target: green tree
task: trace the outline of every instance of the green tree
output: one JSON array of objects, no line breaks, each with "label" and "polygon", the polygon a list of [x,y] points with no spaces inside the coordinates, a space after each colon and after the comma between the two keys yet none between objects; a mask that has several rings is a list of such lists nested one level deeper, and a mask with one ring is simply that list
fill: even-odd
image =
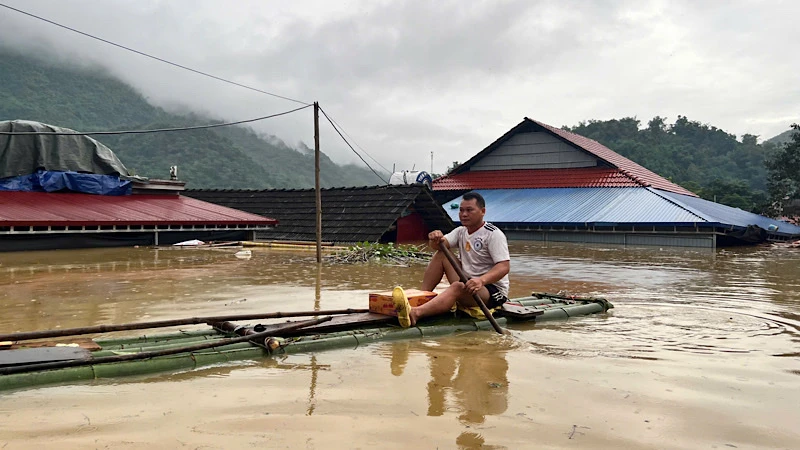
[{"label": "green tree", "polygon": [[758,144],[758,136],[744,134],[740,143],[734,135],[710,125],[691,120],[680,114],[674,124],[668,124],[666,118],[657,116],[647,122],[646,127],[640,128],[641,121],[631,117],[604,121],[592,120],[582,122],[576,127],[564,127],[569,131],[594,139],[620,154],[699,195],[703,198],[755,212],[760,212],[766,197],[766,171],[764,160],[774,149],[773,144]]},{"label": "green tree", "polygon": [[775,153],[768,158],[765,164],[768,172],[767,179],[767,186],[770,203],[768,212],[775,216],[789,216],[795,220],[800,218],[798,211],[786,210],[792,201],[800,198],[800,125],[794,123],[792,127],[796,132],[792,134],[790,141],[777,149]]},{"label": "green tree", "polygon": [[766,201],[766,195],[760,192],[755,192],[750,189],[746,182],[739,180],[714,179],[705,186],[693,191],[703,198],[709,200],[748,211],[758,211],[762,209]]}]

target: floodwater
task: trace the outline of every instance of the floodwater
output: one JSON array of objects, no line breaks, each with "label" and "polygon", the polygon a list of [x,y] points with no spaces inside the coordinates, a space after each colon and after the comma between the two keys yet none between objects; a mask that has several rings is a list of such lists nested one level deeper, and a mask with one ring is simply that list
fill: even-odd
[{"label": "floodwater", "polygon": [[[605,296],[617,306],[610,313],[556,322],[514,325],[510,337],[486,331],[434,339],[375,343],[367,346],[241,362],[178,373],[62,385],[0,393],[0,449],[39,448],[307,448],[662,448],[800,448],[800,251],[791,249],[749,248],[708,251],[590,247],[512,242],[512,297],[542,291]],[[255,248],[251,259],[237,259],[233,250],[161,249],[137,248],[0,254],[0,333],[219,314],[366,307],[368,293],[417,284],[425,267],[316,265],[313,252]]]}]

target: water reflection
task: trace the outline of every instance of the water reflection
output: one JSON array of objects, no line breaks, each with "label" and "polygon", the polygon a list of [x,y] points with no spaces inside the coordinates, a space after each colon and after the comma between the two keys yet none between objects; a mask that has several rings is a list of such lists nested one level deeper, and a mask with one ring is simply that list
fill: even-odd
[{"label": "water reflection", "polygon": [[395,376],[402,376],[412,353],[426,356],[430,377],[426,388],[428,403],[427,416],[436,417],[456,412],[458,421],[471,431],[464,431],[456,438],[456,444],[460,447],[473,448],[488,448],[484,438],[479,431],[486,421],[487,416],[504,414],[508,407],[508,364],[505,350],[492,345],[487,346],[485,339],[464,336],[460,339],[448,339],[433,341],[392,343],[389,350],[391,374]]},{"label": "water reflection", "polygon": [[315,297],[314,310],[319,312],[320,308],[321,293],[322,285],[322,264],[317,263],[316,267],[315,290]]},{"label": "water reflection", "polygon": [[310,359],[310,363],[309,365],[311,373],[310,380],[308,400],[308,406],[306,414],[308,416],[312,416],[316,407],[316,394],[318,379],[318,373],[320,369],[319,365],[317,364],[317,360],[316,355],[311,354]]}]

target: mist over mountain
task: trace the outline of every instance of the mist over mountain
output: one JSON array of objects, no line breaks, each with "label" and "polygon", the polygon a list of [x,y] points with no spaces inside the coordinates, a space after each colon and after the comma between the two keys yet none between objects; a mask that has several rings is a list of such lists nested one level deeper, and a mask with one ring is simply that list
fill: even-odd
[{"label": "mist over mountain", "polygon": [[[62,59],[50,58],[46,55],[23,55],[11,49],[0,48],[0,120],[32,120],[81,131],[126,130],[168,128],[202,125],[220,122],[198,113],[177,114],[152,105],[141,94],[100,67],[64,63]],[[178,165],[180,179],[186,181],[189,188],[308,188],[314,186],[314,155],[303,142],[292,148],[276,136],[259,134],[244,125],[197,130],[157,133],[99,136],[94,137],[111,148],[129,170],[137,175],[155,178],[168,178],[170,165]],[[386,183],[367,168],[353,165],[338,165],[322,152],[320,178],[323,187],[378,185]],[[314,129],[309,119],[309,131]],[[380,173],[387,180],[389,174]]]},{"label": "mist over mountain", "polygon": [[[765,200],[766,174],[764,162],[776,147],[789,139],[791,130],[759,144],[756,136],[745,134],[741,138],[713,126],[680,116],[672,124],[662,117],[655,117],[645,125],[635,118],[587,121],[566,129],[599,141],[621,154],[709,199],[754,211]],[[0,48],[0,120],[27,119],[84,131],[168,128],[218,123],[219,119],[184,108],[182,113],[154,106],[134,88],[114,76],[105,69],[39,53],[35,56],[21,54],[14,50]],[[129,135],[97,136],[98,140],[109,146],[134,174],[155,178],[166,178],[172,165],[178,165],[180,177],[191,188],[308,188],[314,185],[314,152],[303,142],[291,147],[277,136],[256,132],[247,127],[234,126],[190,131]],[[385,183],[364,166],[337,165],[324,152],[321,156],[321,184],[326,187],[377,185]],[[463,148],[464,159],[478,152],[481,148]],[[309,119],[309,139],[314,126]],[[324,139],[339,139],[328,134]],[[387,180],[389,174],[379,172]]]},{"label": "mist over mountain", "polygon": [[778,135],[766,140],[767,143],[778,145],[782,145],[788,143],[792,140],[792,135],[797,131],[790,129]]}]

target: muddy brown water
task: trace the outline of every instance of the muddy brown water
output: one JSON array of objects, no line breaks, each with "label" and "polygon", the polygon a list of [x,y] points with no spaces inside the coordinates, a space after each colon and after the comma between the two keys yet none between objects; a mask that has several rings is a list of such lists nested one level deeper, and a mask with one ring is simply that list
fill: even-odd
[{"label": "muddy brown water", "polygon": [[[512,297],[539,291],[602,295],[617,306],[611,313],[557,322],[515,325],[509,337],[486,331],[418,341],[381,342],[361,347],[240,362],[179,373],[68,384],[0,393],[0,449],[35,448],[586,448],[800,448],[800,250],[752,248],[707,251],[588,247],[512,242]],[[313,253],[255,248],[250,259],[237,259],[233,250],[184,250],[140,248],[0,253],[0,331],[9,332],[219,314],[366,307],[368,292],[418,284],[424,267],[315,265]]]}]

